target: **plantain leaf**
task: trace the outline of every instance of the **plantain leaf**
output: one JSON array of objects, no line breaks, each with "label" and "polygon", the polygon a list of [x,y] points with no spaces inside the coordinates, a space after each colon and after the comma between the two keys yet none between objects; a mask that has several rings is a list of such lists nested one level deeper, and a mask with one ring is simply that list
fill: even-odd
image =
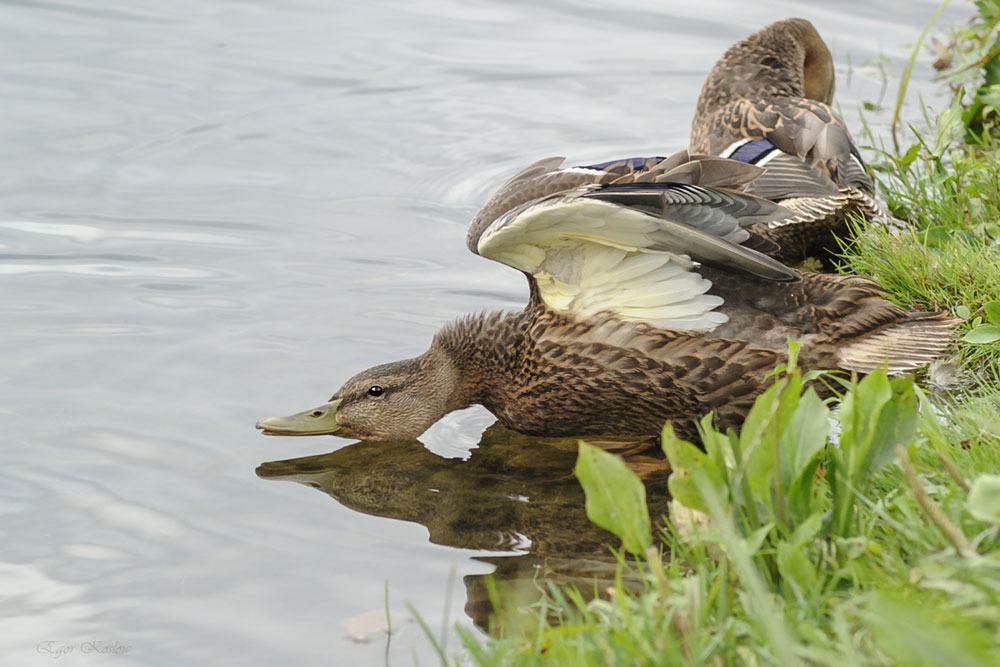
[{"label": "plantain leaf", "polygon": [[786,489],[788,508],[793,523],[797,523],[813,513],[811,506],[815,484],[815,473],[819,463],[819,454],[827,444],[830,430],[829,410],[811,387],[802,396],[789,425],[782,437],[783,473],[782,488]]},{"label": "plantain leaf", "polygon": [[1000,340],[1000,326],[990,325],[982,325],[970,330],[963,336],[962,340],[974,344],[988,344]]},{"label": "plantain leaf", "polygon": [[692,444],[677,437],[671,425],[667,423],[663,429],[661,440],[663,449],[670,463],[672,472],[668,480],[668,486],[671,496],[686,507],[708,514],[708,508],[703,496],[691,476],[691,470],[696,469],[701,470],[715,489],[724,488],[723,474],[712,457]]},{"label": "plantain leaf", "polygon": [[921,147],[919,143],[917,144],[913,144],[900,159],[899,162],[900,166],[905,168],[914,162],[919,153]]},{"label": "plantain leaf", "polygon": [[976,478],[972,484],[967,502],[969,512],[977,519],[1000,525],[1000,475],[990,474],[983,474]]},{"label": "plantain leaf", "polygon": [[817,576],[813,565],[805,551],[788,542],[779,542],[776,549],[776,561],[779,572],[784,580],[791,584],[800,598],[804,599],[815,583]]},{"label": "plantain leaf", "polygon": [[652,543],[651,526],[646,499],[645,488],[640,480],[625,464],[621,458],[581,441],[575,472],[585,492],[587,517],[595,524],[613,533],[620,538],[625,549],[637,555],[645,555]]},{"label": "plantain leaf", "polygon": [[995,325],[1000,325],[1000,301],[992,301],[987,303],[983,306],[989,322]]}]

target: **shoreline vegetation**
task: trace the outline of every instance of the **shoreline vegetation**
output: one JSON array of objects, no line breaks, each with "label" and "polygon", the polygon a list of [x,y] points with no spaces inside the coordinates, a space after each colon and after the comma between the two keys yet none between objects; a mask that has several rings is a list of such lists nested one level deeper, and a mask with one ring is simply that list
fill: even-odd
[{"label": "shoreline vegetation", "polygon": [[[839,270],[875,278],[898,304],[915,309],[947,311],[962,320],[952,358],[931,368],[919,381],[878,372],[843,384],[839,408],[825,403],[809,388],[809,381],[839,381],[798,371],[793,343],[788,366],[776,370],[776,383],[758,399],[739,435],[716,431],[708,418],[701,423],[704,451],[675,437],[668,425],[662,443],[672,467],[670,520],[649,517],[642,482],[616,457],[581,442],[576,474],[586,490],[588,517],[621,538],[616,585],[585,594],[537,582],[543,598],[517,613],[528,621],[501,625],[490,642],[465,631],[459,664],[494,665],[731,665],[1000,665],[1000,32],[1000,0],[978,0],[976,18],[955,31],[950,46],[937,45],[941,75],[951,88],[952,104],[937,116],[925,107],[924,130],[895,127],[888,147],[866,127],[864,134],[880,194],[894,216],[909,223],[904,230],[869,225],[844,247]],[[901,104],[911,68],[907,66],[897,106]],[[624,583],[626,577],[644,581],[638,590]],[[435,640],[442,663],[450,661]],[[497,598],[496,607],[517,603]]]}]

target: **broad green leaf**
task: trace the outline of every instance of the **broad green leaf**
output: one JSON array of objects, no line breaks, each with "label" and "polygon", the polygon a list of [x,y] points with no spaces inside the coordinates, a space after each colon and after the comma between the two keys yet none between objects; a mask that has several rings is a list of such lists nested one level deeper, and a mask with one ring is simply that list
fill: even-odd
[{"label": "broad green leaf", "polygon": [[776,552],[776,560],[779,572],[784,579],[791,585],[799,597],[805,597],[815,584],[816,578],[815,568],[808,556],[806,551],[789,542],[782,542],[777,545]]},{"label": "broad green leaf", "polygon": [[649,510],[646,505],[646,489],[640,480],[625,464],[621,458],[581,441],[576,464],[576,476],[586,495],[587,517],[596,524],[620,537],[623,546],[636,555],[644,555],[652,544]]},{"label": "broad green leaf", "polygon": [[970,330],[963,336],[962,340],[974,344],[986,344],[995,342],[1000,340],[1000,326],[992,325],[982,325]]},{"label": "broad green leaf", "polygon": [[922,603],[919,596],[911,595],[908,599],[902,596],[880,593],[875,596],[869,606],[862,611],[862,617],[872,632],[884,656],[892,656],[891,663],[899,665],[947,665],[951,667],[979,667],[996,663],[996,644],[995,629],[991,631],[986,623],[972,622],[967,612],[954,611],[947,605]]},{"label": "broad green leaf", "polygon": [[672,497],[689,508],[707,513],[708,509],[703,497],[690,475],[693,468],[703,471],[712,485],[717,489],[722,486],[722,475],[712,458],[694,445],[677,437],[671,425],[667,423],[663,430],[661,438],[662,446],[671,467],[672,472],[668,480],[668,487]]},{"label": "broad green leaf", "polygon": [[794,532],[787,541],[797,548],[801,549],[814,539],[822,527],[823,519],[823,512],[816,512],[810,516],[797,527]]},{"label": "broad green leaf", "polygon": [[759,443],[773,415],[777,411],[779,394],[783,385],[783,381],[779,380],[757,397],[746,417],[740,430],[740,449],[746,457],[754,445]]},{"label": "broad green leaf", "polygon": [[[984,76],[984,88],[995,88],[1000,85],[1000,56],[995,56],[991,57],[983,66]],[[1000,43],[1000,36],[993,42],[993,48],[996,48]],[[980,12],[984,15],[987,13],[980,8]],[[996,19],[995,14],[993,19]]]},{"label": "broad green leaf", "polygon": [[954,312],[956,316],[962,319],[968,319],[971,315],[971,310],[967,306],[963,305],[959,305],[955,307]]},{"label": "broad green leaf", "polygon": [[756,554],[760,549],[768,535],[775,525],[772,523],[768,523],[755,530],[742,541],[746,549],[747,555],[752,556]]},{"label": "broad green leaf", "polygon": [[[776,508],[780,506],[784,533],[806,516],[812,514],[811,503],[815,472],[818,462],[817,453],[827,445],[829,430],[829,410],[811,387],[799,398],[792,414],[786,419],[782,417],[784,423],[777,451],[780,467],[776,484],[773,478],[771,482],[774,489]],[[800,384],[788,389],[798,391]]]},{"label": "broad green leaf", "polygon": [[1000,301],[992,301],[987,303],[983,306],[989,322],[995,325],[1000,325]]},{"label": "broad green leaf", "polygon": [[892,391],[884,369],[878,369],[865,377],[844,396],[839,416],[842,426],[840,446],[836,451],[846,465],[845,473],[850,477],[854,476],[865,459],[872,443],[881,411],[892,396]]},{"label": "broad green leaf", "polygon": [[820,462],[820,456],[818,452],[812,459],[792,481],[787,492],[789,517],[793,524],[801,521],[803,516],[809,516],[814,511],[813,506],[814,490],[816,486],[816,472]]},{"label": "broad green leaf", "polygon": [[990,474],[983,474],[976,478],[971,487],[967,503],[970,514],[980,520],[1000,524],[1000,475]]},{"label": "broad green leaf", "polygon": [[[915,440],[918,418],[918,401],[913,386],[913,377],[908,375],[894,378],[890,381],[891,397],[880,412],[872,443],[867,452],[860,471],[867,477],[895,459],[895,449],[897,445],[909,445]],[[855,484],[861,480],[856,478]]]},{"label": "broad green leaf", "polygon": [[829,434],[829,410],[813,389],[809,388],[802,396],[782,437],[782,457],[784,462],[783,469],[787,470],[786,484],[799,476],[813,460],[815,454],[826,445]]},{"label": "broad green leaf", "polygon": [[652,543],[650,522],[644,486],[637,476],[625,465],[621,458],[581,441],[575,472],[585,492],[587,516],[592,522],[618,536],[627,550],[638,555],[645,555]]},{"label": "broad green leaf", "polygon": [[940,158],[952,143],[955,131],[962,122],[962,113],[961,98],[956,98],[951,107],[940,114],[937,120],[937,129],[934,147],[932,154],[934,158]]},{"label": "broad green leaf", "polygon": [[728,470],[735,469],[735,455],[729,434],[721,433],[713,427],[713,414],[707,414],[699,423],[699,432],[701,436],[704,450],[716,465],[722,476],[723,481],[728,478]]},{"label": "broad green leaf", "polygon": [[953,232],[952,228],[945,226],[931,226],[926,229],[924,233],[924,243],[932,248],[941,248],[946,247],[953,242]]},{"label": "broad green leaf", "polygon": [[904,168],[913,163],[920,151],[920,143],[916,144],[913,144],[899,160],[899,165]]},{"label": "broad green leaf", "polygon": [[[774,399],[763,402],[762,409],[751,423],[752,427],[749,432],[745,422],[740,441],[746,467],[746,472],[751,491],[774,511],[778,504],[784,505],[783,490],[787,488],[790,475],[783,471],[783,456],[780,451],[779,443],[800,401],[801,387],[801,375],[793,371],[766,391],[775,391]],[[762,401],[758,399],[750,413],[756,411]]]},{"label": "broad green leaf", "polygon": [[830,530],[835,535],[842,535],[849,527],[853,513],[854,492],[864,493],[866,483],[872,474],[893,459],[896,445],[909,445],[915,437],[918,417],[918,403],[911,376],[895,378],[890,382],[883,368],[871,373],[849,390],[843,399],[839,416],[842,427],[839,447],[831,449],[827,467],[827,476],[833,492],[834,507],[830,519]]},{"label": "broad green leaf", "polygon": [[911,376],[888,379],[884,369],[879,369],[869,374],[851,391],[845,396],[840,413],[842,428],[840,449],[847,464],[848,481],[855,487],[867,477],[893,459],[896,444],[910,444],[915,434],[917,419],[917,400]]}]

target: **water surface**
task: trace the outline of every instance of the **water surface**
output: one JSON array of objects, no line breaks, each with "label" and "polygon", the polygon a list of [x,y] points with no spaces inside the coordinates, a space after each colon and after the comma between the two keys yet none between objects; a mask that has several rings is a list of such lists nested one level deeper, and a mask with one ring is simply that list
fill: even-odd
[{"label": "water surface", "polygon": [[[0,410],[6,463],[0,473],[0,655],[13,664],[378,664],[386,659],[384,640],[359,641],[385,604],[403,613],[410,602],[454,651],[458,643],[448,627],[474,627],[465,582],[561,543],[545,525],[550,492],[565,508],[580,502],[579,491],[553,470],[538,470],[539,482],[513,476],[531,494],[510,491],[509,523],[478,525],[468,519],[449,530],[445,540],[424,477],[380,494],[379,475],[297,478],[328,493],[310,493],[300,484],[275,483],[254,473],[261,462],[312,456],[352,446],[346,440],[263,438],[252,429],[256,418],[288,413],[325,401],[342,380],[368,365],[419,354],[439,326],[466,311],[519,307],[527,296],[523,278],[468,253],[464,246],[464,224],[499,182],[529,161],[564,154],[580,164],[629,155],[665,154],[686,145],[693,106],[705,72],[729,44],[776,18],[798,15],[811,19],[831,45],[839,74],[838,101],[855,130],[860,102],[879,100],[879,68],[864,64],[881,54],[889,58],[890,97],[910,47],[937,3],[348,2],[53,1],[3,2],[0,26]],[[414,446],[388,458],[372,455],[387,470],[413,456],[415,471],[442,470],[459,488],[480,473],[485,449],[472,450],[493,418],[477,408],[445,418]],[[434,650],[402,615],[388,653],[396,664],[434,663]],[[334,481],[376,479],[365,495],[367,505],[334,494]],[[931,55],[925,53],[915,68],[916,90],[933,100]],[[262,467],[263,476],[288,478],[302,471]],[[602,535],[591,533],[582,542],[592,553]],[[882,132],[887,114],[869,114],[869,120]],[[84,651],[128,646],[116,656]],[[967,13],[961,5],[950,9],[950,21]]]}]

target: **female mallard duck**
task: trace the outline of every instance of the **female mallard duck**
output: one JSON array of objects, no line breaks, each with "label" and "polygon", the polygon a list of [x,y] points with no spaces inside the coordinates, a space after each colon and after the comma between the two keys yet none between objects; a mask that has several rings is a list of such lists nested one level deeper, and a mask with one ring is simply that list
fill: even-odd
[{"label": "female mallard duck", "polygon": [[290,417],[264,419],[256,425],[266,433],[286,435],[334,434],[366,440],[396,441],[415,438],[445,414],[477,403],[486,407],[508,428],[531,435],[656,436],[669,419],[682,435],[693,437],[692,421],[715,409],[722,425],[739,425],[755,397],[769,384],[768,372],[784,358],[788,338],[800,341],[799,365],[806,369],[842,369],[864,373],[887,363],[890,371],[912,369],[935,358],[951,341],[953,322],[938,314],[907,312],[883,299],[880,287],[859,277],[801,273],[753,249],[764,242],[753,231],[763,221],[789,215],[780,206],[730,189],[760,173],[757,167],[715,158],[691,160],[683,153],[667,159],[635,159],[588,167],[560,168],[560,157],[537,162],[507,181],[471,221],[467,239],[471,251],[523,271],[528,277],[531,298],[523,312],[470,315],[444,327],[434,338],[428,351],[416,358],[377,366],[352,377],[322,406]]},{"label": "female mallard duck", "polygon": [[853,215],[871,219],[890,219],[874,198],[874,185],[864,166],[858,150],[841,116],[830,107],[834,90],[834,69],[830,52],[811,22],[794,18],[775,23],[733,45],[715,64],[702,88],[693,121],[690,152],[731,158],[765,167],[767,172],[748,187],[747,192],[779,202],[797,215],[757,226],[753,232],[778,244],[781,251],[771,254],[786,262],[838,249],[833,235],[846,235],[848,217]]}]

